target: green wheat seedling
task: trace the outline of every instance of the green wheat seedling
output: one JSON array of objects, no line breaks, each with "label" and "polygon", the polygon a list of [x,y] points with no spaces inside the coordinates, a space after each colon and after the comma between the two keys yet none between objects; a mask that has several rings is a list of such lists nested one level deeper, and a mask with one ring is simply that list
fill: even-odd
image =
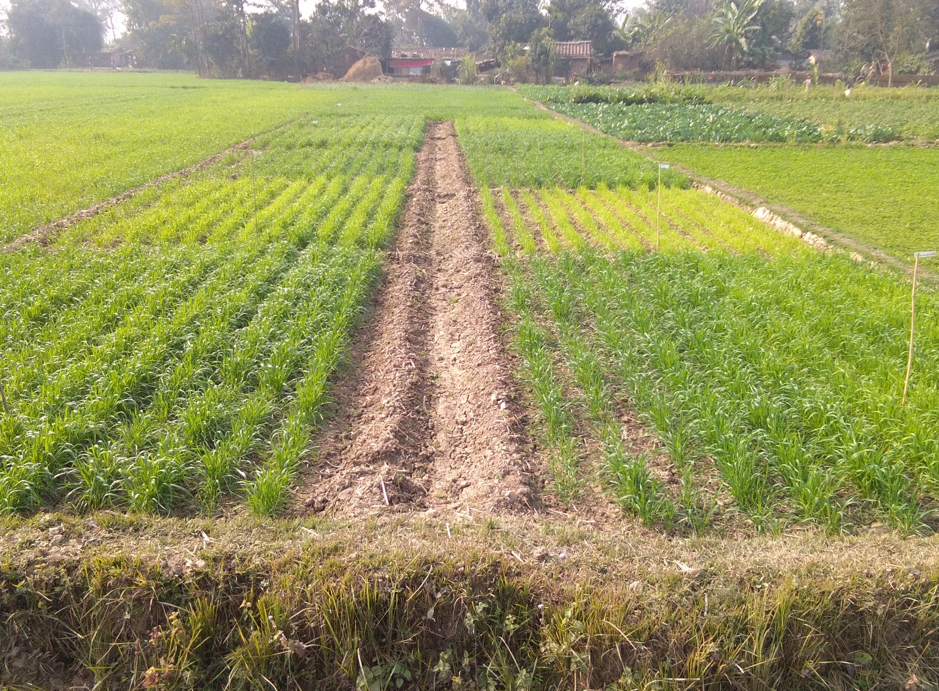
[{"label": "green wheat seedling", "polygon": [[511,219],[512,233],[516,240],[521,246],[524,253],[529,254],[533,254],[537,248],[536,242],[532,233],[522,214],[520,209],[508,187],[502,187],[502,201]]},{"label": "green wheat seedling", "polygon": [[509,255],[510,250],[505,229],[499,216],[495,208],[492,194],[489,188],[483,187],[480,191],[483,208],[483,216],[490,230],[494,249],[500,257],[505,257]]},{"label": "green wheat seedling", "polygon": [[662,527],[666,530],[670,530],[674,524],[677,512],[675,506],[663,491],[658,481],[654,479],[649,470],[645,455],[628,455],[619,443],[611,441],[606,450],[606,463],[612,474],[613,491],[616,498],[626,511],[635,515],[649,527]]}]

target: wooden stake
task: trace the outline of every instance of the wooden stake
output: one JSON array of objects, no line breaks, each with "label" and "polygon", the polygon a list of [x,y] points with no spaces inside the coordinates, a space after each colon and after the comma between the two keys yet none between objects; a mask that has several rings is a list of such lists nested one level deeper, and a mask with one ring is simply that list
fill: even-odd
[{"label": "wooden stake", "polygon": [[585,185],[584,184],[585,170],[585,150],[586,134],[586,130],[582,130],[582,160],[581,181],[581,186]]},{"label": "wooden stake", "polygon": [[4,414],[8,414],[8,408],[4,385],[0,382],[0,400],[2,400],[3,410]]},{"label": "wooden stake", "polygon": [[251,151],[252,160],[251,171],[251,176],[254,200],[254,205],[255,235],[258,236],[258,206],[257,193],[255,179],[255,157],[258,152]]},{"label": "wooden stake", "polygon": [[384,499],[386,505],[390,505],[390,504],[387,493],[385,484],[383,478],[380,478],[381,486]]},{"label": "wooden stake", "polygon": [[919,254],[918,252],[915,256],[912,291],[911,298],[911,327],[909,348],[908,361],[903,394],[901,406],[905,406],[912,367],[914,351],[915,313],[915,302]]},{"label": "wooden stake", "polygon": [[658,252],[660,248],[660,223],[661,201],[662,171],[661,163],[658,168],[658,186],[657,190],[658,192],[657,215],[656,224],[656,234],[657,238],[656,245],[656,251]]}]

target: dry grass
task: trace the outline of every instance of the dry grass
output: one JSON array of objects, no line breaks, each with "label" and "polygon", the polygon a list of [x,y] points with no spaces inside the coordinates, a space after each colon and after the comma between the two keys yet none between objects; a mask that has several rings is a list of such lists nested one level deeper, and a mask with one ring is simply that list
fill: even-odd
[{"label": "dry grass", "polygon": [[809,531],[775,537],[667,539],[624,519],[621,531],[598,530],[591,523],[557,516],[531,520],[402,515],[360,522],[230,519],[179,519],[100,513],[86,517],[47,514],[0,522],[0,602],[5,634],[0,640],[0,683],[45,688],[356,688],[433,688],[590,689],[643,687],[800,688],[898,687],[915,677],[921,685],[936,681],[939,659],[933,647],[939,615],[939,542],[931,538],[902,538],[887,532],[840,538]]}]

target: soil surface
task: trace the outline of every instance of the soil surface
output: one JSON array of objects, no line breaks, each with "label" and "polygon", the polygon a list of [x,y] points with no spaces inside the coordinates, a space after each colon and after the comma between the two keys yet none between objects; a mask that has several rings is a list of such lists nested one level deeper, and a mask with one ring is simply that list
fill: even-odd
[{"label": "soil surface", "polygon": [[361,363],[335,389],[339,412],[321,436],[316,471],[298,493],[302,511],[359,516],[392,511],[425,510],[429,513],[457,513],[467,516],[522,512],[537,508],[532,462],[525,446],[522,405],[511,374],[511,363],[500,336],[500,315],[495,299],[496,267],[487,250],[487,233],[480,217],[478,195],[467,170],[452,123],[430,123],[394,250],[389,258],[385,280],[367,335],[353,349],[353,360]]}]

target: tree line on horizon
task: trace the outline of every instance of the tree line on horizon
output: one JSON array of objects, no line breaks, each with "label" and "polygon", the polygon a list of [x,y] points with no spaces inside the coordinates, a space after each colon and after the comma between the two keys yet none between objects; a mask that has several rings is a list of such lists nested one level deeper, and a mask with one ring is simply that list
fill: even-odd
[{"label": "tree line on horizon", "polygon": [[[394,48],[462,47],[472,51],[483,50],[513,67],[514,74],[536,74],[542,82],[551,78],[553,60],[551,41],[589,40],[600,55],[619,50],[642,51],[645,64],[678,70],[773,69],[780,54],[797,60],[824,54],[826,71],[931,73],[930,54],[939,49],[939,0],[649,0],[640,8],[625,12],[620,0],[468,0],[462,8],[445,0],[363,0],[320,0],[309,16],[301,16],[299,0],[61,0],[12,0],[0,39],[0,68],[82,67],[107,44],[133,48],[136,66],[159,69],[192,70],[203,76],[293,79],[326,71],[340,77],[355,56],[367,53],[386,59]],[[125,29],[119,37],[114,17],[123,16]]]}]

